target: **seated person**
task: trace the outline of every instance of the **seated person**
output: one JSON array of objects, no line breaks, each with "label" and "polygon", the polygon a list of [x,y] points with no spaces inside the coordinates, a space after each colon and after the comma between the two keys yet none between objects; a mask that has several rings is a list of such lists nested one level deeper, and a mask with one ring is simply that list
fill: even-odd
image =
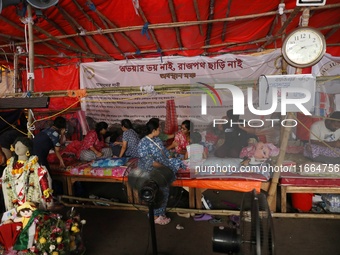
[{"label": "seated person", "polygon": [[112,152],[111,148],[107,147],[105,143],[104,136],[105,135],[107,131],[108,125],[106,122],[99,122],[98,124],[97,122],[95,129],[88,132],[81,144],[81,146],[78,152],[78,158],[83,161],[91,161],[100,158],[105,158],[110,157],[112,156]]},{"label": "seated person", "polygon": [[168,150],[175,149],[175,153],[179,155],[179,156],[183,158],[186,152],[186,148],[189,144],[190,140],[190,131],[194,129],[193,127],[193,123],[189,120],[186,120],[182,122],[181,127],[181,131],[177,133],[176,132],[173,143],[169,146],[167,148]]},{"label": "seated person", "polygon": [[239,115],[234,115],[231,109],[227,113],[228,123],[224,127],[225,136],[224,143],[219,147],[215,151],[215,156],[221,158],[227,157],[232,158],[238,158],[242,149],[248,145],[248,140],[251,138],[258,140],[257,136],[253,134],[249,134],[246,130],[238,124],[233,123],[240,122]]},{"label": "seated person", "polygon": [[[158,137],[160,132],[159,122],[153,118],[148,121],[146,125],[146,130],[147,132],[145,137],[143,137],[138,145],[138,155],[139,153],[138,167],[143,171],[155,171],[159,168],[168,168],[172,170],[174,174],[173,182],[175,179],[175,175],[179,169],[184,166],[182,161],[178,158],[171,158],[169,153],[164,146],[162,142]],[[170,223],[171,219],[166,217],[165,213],[169,195],[170,183],[164,187],[160,188],[160,191],[163,195],[158,204],[154,210],[154,220],[155,224],[164,225]]]},{"label": "seated person", "polygon": [[309,144],[306,145],[304,151],[304,155],[314,160],[319,162],[335,164],[340,162],[340,112],[338,111],[332,113],[329,117],[323,120],[318,121],[312,124],[310,131],[310,139]]},{"label": "seated person", "polygon": [[198,132],[193,132],[193,133],[190,138],[190,146],[189,144],[186,148],[187,150],[185,155],[184,158],[185,159],[187,164],[193,163],[191,164],[203,163],[203,160],[207,158],[207,153],[204,147],[201,143],[202,137],[200,133]]},{"label": "seated person", "polygon": [[138,135],[133,128],[131,121],[128,119],[123,119],[121,122],[121,128],[123,132],[122,142],[114,142],[114,145],[120,145],[121,147],[119,155],[119,157],[138,157],[138,149],[137,151],[138,144],[140,140]]},{"label": "seated person", "polygon": [[120,153],[121,149],[121,145],[120,144],[122,141],[122,135],[123,133],[121,129],[116,129],[112,131],[111,131],[109,135],[109,143],[112,150],[112,155],[118,157]]}]

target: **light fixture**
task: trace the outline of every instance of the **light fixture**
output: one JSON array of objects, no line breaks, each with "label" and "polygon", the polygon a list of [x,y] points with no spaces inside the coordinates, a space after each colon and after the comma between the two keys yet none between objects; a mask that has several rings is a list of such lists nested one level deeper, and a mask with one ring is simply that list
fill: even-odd
[{"label": "light fixture", "polygon": [[297,0],[296,5],[297,6],[322,6],[326,4],[326,0]]}]

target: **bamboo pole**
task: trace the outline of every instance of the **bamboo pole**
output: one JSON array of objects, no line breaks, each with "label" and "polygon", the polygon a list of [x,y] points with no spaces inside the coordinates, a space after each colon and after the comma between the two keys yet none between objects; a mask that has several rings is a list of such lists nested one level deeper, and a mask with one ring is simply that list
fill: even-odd
[{"label": "bamboo pole", "polygon": [[[24,28],[23,28],[14,22],[5,17],[1,15],[0,16],[0,20],[2,20],[8,24],[9,24],[15,28],[16,29],[20,31],[24,34],[25,32]],[[44,42],[40,42],[42,43],[49,48],[58,53],[60,52],[54,47],[45,41]],[[34,43],[36,43],[38,42],[40,38],[33,35],[32,38],[32,39],[34,38],[35,39]],[[22,41],[24,42],[20,43],[16,43],[16,45],[25,45],[26,43],[24,39]],[[10,47],[13,45],[9,45],[6,47]]]},{"label": "bamboo pole", "polygon": [[[80,29],[80,37],[85,36],[85,39],[84,40],[88,39],[98,48],[101,53],[109,58],[111,58],[111,60],[114,60],[102,47],[92,36],[94,35],[88,36],[87,37],[86,34],[86,30],[71,16],[68,12],[64,10],[65,15],[69,17],[69,21],[70,21],[76,26],[79,31]],[[95,35],[101,35],[100,31],[97,31],[99,32]],[[91,50],[88,51],[92,52]]]},{"label": "bamboo pole", "polygon": [[[280,171],[276,171],[278,172],[274,172],[273,177],[272,177],[269,189],[267,201],[271,211],[275,211],[276,209],[276,205],[274,201],[276,202],[277,189],[277,185],[279,181],[280,175]],[[284,160],[287,147],[290,133],[291,129],[291,127],[285,127],[283,133],[281,142],[279,155],[276,164],[276,166],[281,166]],[[288,113],[287,115],[287,119],[292,119],[292,113]]]},{"label": "bamboo pole", "polygon": [[[82,7],[76,0],[72,0],[72,1],[86,18],[94,25],[96,26],[96,27],[99,31],[103,29],[86,13]],[[113,38],[112,34],[109,34],[109,38],[106,34],[101,35],[109,42],[114,44],[113,45],[123,56],[123,54],[122,50],[118,47],[118,44],[114,38]],[[93,37],[93,40],[97,43],[94,39]],[[102,48],[101,45],[100,47]]]},{"label": "bamboo pole", "polygon": [[[210,40],[212,29],[213,24],[212,23],[208,23],[207,25],[207,29],[205,43],[204,47],[205,46],[210,46]],[[209,13],[208,20],[212,20],[214,16],[214,10],[215,0],[210,0],[209,9]],[[202,48],[205,49],[205,53],[207,48]]]},{"label": "bamboo pole", "polygon": [[[265,42],[269,39],[265,38],[260,38],[262,39],[259,39],[244,43],[233,42],[218,44],[213,45],[209,46],[204,46],[201,48],[210,48],[228,46],[241,46],[251,44],[256,44],[261,42]],[[316,28],[318,30],[325,30],[340,27],[340,24],[334,24],[336,25],[327,26]],[[227,53],[235,53],[254,52],[258,52],[258,49],[251,49],[247,51],[230,51]],[[182,49],[178,48],[172,48],[170,49],[164,49],[161,51],[165,52],[183,50],[188,50],[185,48]],[[35,40],[35,43],[39,43],[52,40],[48,38],[46,39]],[[73,37],[73,35],[68,35],[64,36],[56,36],[56,38],[60,39]],[[158,52],[155,50],[146,50],[144,51],[139,52],[141,53],[153,53]],[[339,46],[340,44],[340,43],[329,43],[328,46]],[[4,48],[5,47],[10,47],[13,45],[9,44],[4,44],[6,45],[0,45],[0,47]],[[106,57],[98,55],[95,55],[96,58],[100,58],[104,59]],[[280,36],[274,36],[274,40],[282,37],[282,35],[278,35]],[[135,54],[135,52],[128,52],[127,55],[131,55]],[[24,41],[23,43],[16,43],[16,45],[25,45]],[[215,54],[222,54],[219,52]],[[211,53],[212,56],[215,53]]]},{"label": "bamboo pole", "polygon": [[[226,20],[223,24],[223,28],[221,37],[223,42],[224,40],[225,42],[225,38],[227,26],[227,22]],[[228,3],[226,15],[226,18],[228,18],[231,8],[231,6],[232,0],[229,0]]]},{"label": "bamboo pole", "polygon": [[[50,17],[44,16],[44,20],[45,20],[51,25],[57,29],[62,35],[67,35],[67,34],[63,28],[57,23],[49,18]],[[72,47],[78,50],[82,50],[78,45],[78,43],[73,39],[75,38],[68,38],[68,41],[72,43]]]},{"label": "bamboo pole", "polygon": [[[172,20],[173,22],[177,22],[177,18],[175,9],[174,5],[173,0],[169,0],[168,3],[169,8],[171,13]],[[179,28],[177,27],[173,29],[175,29],[175,30],[177,42],[179,46],[179,48],[182,48],[183,46],[181,39],[180,32]]]},{"label": "bamboo pole", "polygon": [[[197,19],[197,21],[200,21],[201,20],[200,16],[199,7],[197,1],[198,0],[193,0],[194,7]],[[203,35],[203,29],[201,24],[198,24],[199,29],[200,33],[200,35],[204,36]]]},{"label": "bamboo pole", "polygon": [[331,214],[325,213],[327,214],[308,213],[273,213],[272,216],[276,218],[296,218],[300,219],[304,218],[305,219],[335,219],[339,220],[340,218],[340,214]]},{"label": "bamboo pole", "polygon": [[[258,14],[248,15],[232,17],[225,18],[212,20],[208,20],[200,21],[202,20],[194,21],[190,21],[170,23],[154,24],[150,24],[149,27],[150,30],[157,29],[175,27],[191,26],[211,23],[231,21],[261,17],[276,15],[278,11],[269,12]],[[84,31],[83,35],[90,35],[112,33],[117,33],[130,31],[141,30],[143,26],[129,26],[129,27],[106,29],[99,31]],[[340,4],[332,4],[328,5],[315,7],[311,7],[310,10],[321,10],[326,9],[339,8]],[[61,39],[76,37],[79,37],[80,33],[76,33],[76,34],[56,36],[56,38]],[[340,27],[340,24],[336,24],[334,25],[326,26],[318,28],[316,29],[320,30],[325,30]],[[44,39],[35,40],[35,44],[36,43],[46,42],[52,40],[49,38]],[[286,14],[291,13],[295,10],[285,10],[284,13]],[[0,45],[0,47],[11,47],[10,43],[5,45]],[[211,46],[212,47],[220,47],[224,45],[222,43],[221,45]],[[62,12],[62,10],[57,4],[57,8]],[[0,14],[0,19],[4,18]],[[181,50],[179,49],[170,49],[173,50]],[[150,52],[144,52],[147,53],[151,53],[155,51]],[[25,43],[21,43],[17,45],[24,44]],[[164,48],[163,51],[167,51]]]},{"label": "bamboo pole", "polygon": [[[84,198],[64,195],[62,195],[58,198],[63,205],[71,207],[90,208],[110,209],[123,210],[139,210],[147,212],[149,208],[145,205],[114,202],[105,200]],[[167,208],[167,212],[180,213],[191,213],[198,214],[207,213],[213,215],[220,215],[224,216],[235,215],[240,215],[240,211],[236,210],[217,209],[213,210],[200,209],[180,208]],[[340,214],[324,214],[302,213],[272,213],[271,216],[277,218],[296,218],[303,219],[301,218],[312,219],[340,219]],[[94,204],[88,204],[74,203],[70,201],[76,200],[82,202],[90,202]],[[103,203],[108,205],[95,205],[94,203]],[[266,213],[263,215],[267,216]],[[261,211],[260,214],[261,217]]]},{"label": "bamboo pole", "polygon": [[[117,28],[117,26],[109,19],[96,8],[95,8],[94,12],[97,14],[104,24],[108,24],[109,25],[113,28]],[[136,51],[139,50],[138,46],[123,32],[119,32],[119,34],[133,46],[136,50]],[[90,1],[86,1],[90,4],[94,4]],[[108,25],[106,28],[109,29]],[[116,42],[117,44],[118,47],[118,42]]]},{"label": "bamboo pole", "polygon": [[[269,16],[276,15],[278,11],[267,12],[263,13],[246,15],[217,19],[210,20],[190,21],[177,22],[173,23],[150,24],[148,28],[150,30],[166,28],[182,27],[189,26],[193,26],[203,24],[216,23],[228,21],[238,21],[240,20],[256,18]],[[144,27],[140,25],[138,26],[133,26],[123,27],[119,28],[107,29],[100,31],[84,31],[82,35],[93,35],[110,33],[114,33],[132,31],[140,30]],[[338,8],[340,7],[340,3],[338,4],[334,4],[322,6],[315,7],[311,7],[310,10],[317,10],[317,11],[325,9]],[[81,34],[78,33],[76,34],[72,34],[65,36],[60,36],[57,38],[61,39],[64,38],[77,37]],[[320,28],[316,28],[319,30],[324,30],[328,29],[332,27],[340,27],[340,23],[335,25],[327,26]],[[288,14],[293,12],[295,10],[285,10],[284,13]],[[55,7],[60,8],[58,5]]]},{"label": "bamboo pole", "polygon": [[10,35],[5,34],[1,33],[0,32],[0,37],[4,38],[8,40],[15,41],[13,40],[18,41],[24,41],[24,38],[22,37]]},{"label": "bamboo pole", "polygon": [[[62,15],[68,22],[73,29],[77,34],[76,35],[78,36],[74,36],[70,37],[67,35],[59,36],[55,37],[59,39],[70,38],[75,37],[81,41],[84,46],[86,50],[86,51],[91,52],[91,51],[84,38],[83,37],[85,34],[78,33],[78,28],[75,23],[75,21],[60,5],[56,5],[56,6],[58,10]],[[85,33],[85,31],[82,32]],[[79,32],[81,32],[80,30]]]},{"label": "bamboo pole", "polygon": [[[146,94],[141,92],[139,86],[126,86],[124,87],[118,87],[98,88],[86,89],[86,93],[87,97],[91,96],[102,95],[131,95],[132,93],[137,95],[141,95]],[[196,88],[201,88],[201,85],[185,84],[169,84],[165,85],[158,85],[154,86],[155,92],[160,93],[168,93],[185,92],[189,92]],[[69,90],[59,90],[57,91],[32,92],[32,97],[38,96],[59,97],[63,97],[68,96]],[[231,81],[228,82],[243,89],[249,87],[253,87],[257,80],[246,80],[244,81]],[[323,83],[329,81],[340,80],[340,75],[336,75],[334,76],[320,76],[316,77],[316,83]],[[3,96],[10,97],[22,97],[22,93],[7,93]]]},{"label": "bamboo pole", "polygon": [[[1,15],[0,16],[0,20],[2,20],[7,23],[14,27],[16,29],[22,32],[23,33],[25,33],[25,30],[21,27],[15,23],[5,17]],[[42,42],[45,46],[49,48],[58,53],[60,52],[54,47],[48,43],[46,42]],[[21,45],[25,47],[26,47],[26,42],[24,38],[21,38],[20,41],[22,41],[21,43],[17,42],[16,41],[15,45],[20,46]],[[33,35],[32,36],[35,44],[37,40],[38,41],[36,38],[40,38]],[[8,44],[7,48],[8,47],[12,47],[13,46],[12,44]],[[9,56],[9,53],[5,53],[8,54]],[[41,60],[40,58],[37,59]],[[2,48],[1,45],[0,48]],[[42,61],[45,62],[47,61]]]},{"label": "bamboo pole", "polygon": [[272,37],[264,44],[259,48],[265,49],[266,46],[270,44],[275,40],[276,40],[277,36],[282,34],[287,27],[296,16],[301,10],[301,7],[297,5],[289,17],[284,23],[276,34],[276,35]]},{"label": "bamboo pole", "polygon": [[[204,49],[220,47],[227,47],[225,46],[235,47],[253,44],[257,44],[263,42],[267,42],[269,38],[263,38],[243,43],[232,42],[226,43],[216,44],[207,46],[203,46],[200,48]],[[238,54],[239,53],[246,53],[257,52],[260,50],[256,49],[228,51],[228,53]],[[87,53],[90,54],[85,57],[98,59],[109,60],[113,58],[100,55]],[[189,50],[186,48],[173,48],[169,49],[162,49],[162,52],[181,51]],[[147,54],[158,53],[158,50],[145,50],[138,53],[141,54]],[[328,26],[319,28],[316,30],[322,30],[329,29],[337,27],[340,27],[340,23],[336,25]],[[54,57],[59,58],[63,56],[45,55],[37,55],[37,56],[49,58]],[[330,47],[333,46],[335,47],[340,45],[340,43],[330,43],[326,45]],[[36,40],[35,42],[37,43],[51,40],[49,37],[48,39]],[[221,52],[212,52],[207,55],[221,55]],[[128,52],[124,55],[132,55],[136,54],[136,52]],[[281,36],[275,36],[271,39],[275,40],[283,37]],[[0,47],[10,47],[13,45],[7,44],[5,45],[0,45]],[[26,43],[16,43],[16,45],[23,45]],[[64,36],[55,36],[59,39]],[[79,55],[74,57],[79,58]],[[70,38],[67,36],[63,38]],[[1,51],[0,55],[3,54]],[[12,53],[8,53],[9,55]],[[68,56],[71,57],[73,56]]]},{"label": "bamboo pole", "polygon": [[[149,29],[150,25],[150,23],[148,26],[148,32],[150,32],[151,37],[157,48],[158,51],[158,49],[160,50],[161,48],[159,43],[154,33],[154,31]],[[144,23],[145,25],[145,23],[149,23],[144,13],[141,7],[139,5],[138,11]],[[141,30],[143,27],[145,26],[141,26]]]},{"label": "bamboo pole", "polygon": [[[87,52],[80,49],[75,48],[59,39],[49,33],[43,29],[35,25],[33,25],[33,28],[39,32],[45,35],[49,38],[57,43],[58,43],[64,46],[67,50],[74,51],[74,52],[87,54]],[[59,54],[62,52],[58,51]],[[67,58],[67,57],[68,56],[64,57]]]}]

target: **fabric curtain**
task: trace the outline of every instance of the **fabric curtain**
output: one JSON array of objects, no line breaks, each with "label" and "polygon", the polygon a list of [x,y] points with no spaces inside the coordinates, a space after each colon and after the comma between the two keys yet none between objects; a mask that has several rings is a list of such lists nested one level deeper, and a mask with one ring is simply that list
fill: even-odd
[{"label": "fabric curtain", "polygon": [[166,103],[166,117],[165,124],[164,133],[168,134],[172,134],[178,131],[177,115],[176,110],[175,102],[172,98],[172,100],[167,100]]}]

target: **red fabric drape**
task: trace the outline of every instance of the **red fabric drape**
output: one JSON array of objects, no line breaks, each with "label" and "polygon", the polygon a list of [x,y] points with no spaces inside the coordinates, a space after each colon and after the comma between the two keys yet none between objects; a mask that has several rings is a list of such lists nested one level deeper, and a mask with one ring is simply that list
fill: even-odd
[{"label": "red fabric drape", "polygon": [[166,117],[164,133],[168,134],[172,134],[178,131],[177,115],[176,112],[175,101],[173,100],[168,100],[166,103]]}]

